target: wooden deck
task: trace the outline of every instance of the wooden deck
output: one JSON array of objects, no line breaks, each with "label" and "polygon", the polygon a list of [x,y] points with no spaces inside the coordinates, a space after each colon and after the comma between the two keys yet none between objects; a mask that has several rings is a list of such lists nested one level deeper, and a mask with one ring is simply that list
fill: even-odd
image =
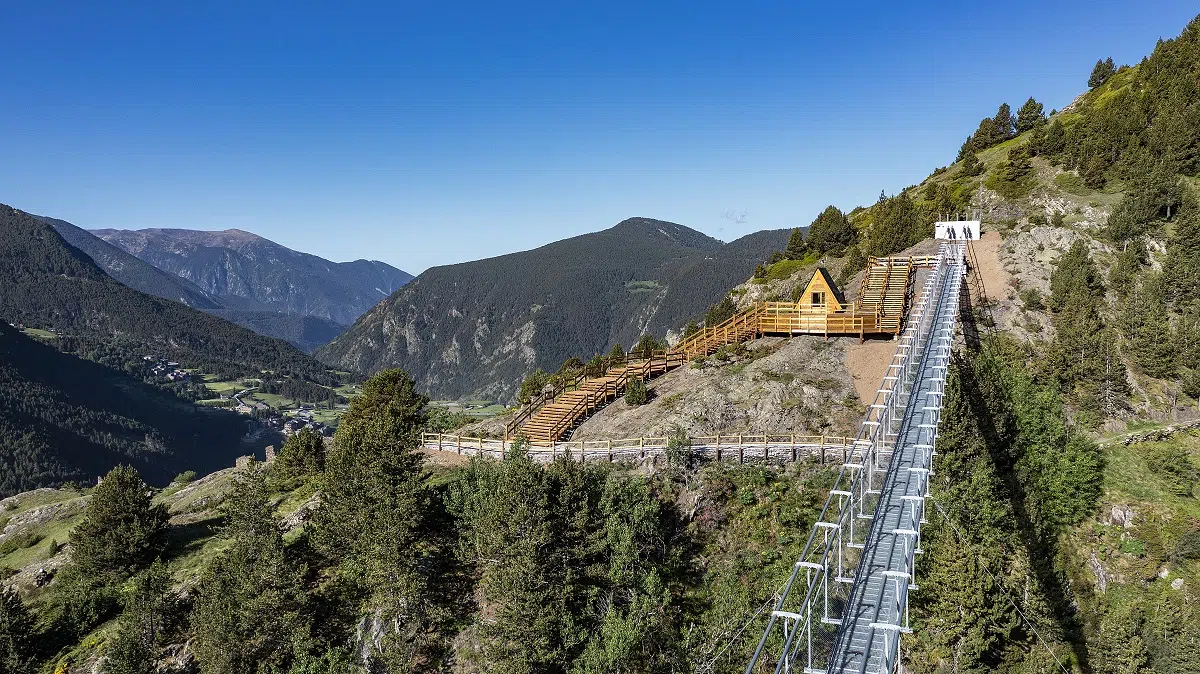
[{"label": "wooden deck", "polygon": [[914,271],[917,267],[930,266],[936,262],[936,257],[870,258],[855,304],[849,307],[837,309],[808,308],[796,302],[756,302],[718,325],[704,328],[680,341],[671,351],[638,359],[628,358],[591,377],[586,371],[543,392],[530,401],[506,426],[507,437],[523,436],[535,443],[556,443],[586,417],[623,394],[631,377],[648,380],[697,358],[703,358],[724,346],[767,335],[786,335],[857,336],[861,340],[870,335],[895,335],[900,333],[909,304]]}]

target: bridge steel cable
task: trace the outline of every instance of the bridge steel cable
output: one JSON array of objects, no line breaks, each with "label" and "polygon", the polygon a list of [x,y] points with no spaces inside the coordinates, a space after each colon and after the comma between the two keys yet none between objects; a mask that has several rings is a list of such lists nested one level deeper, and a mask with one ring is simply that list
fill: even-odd
[{"label": "bridge steel cable", "polygon": [[900,634],[908,631],[908,591],[916,589],[914,574],[939,418],[966,267],[964,243],[942,245],[936,265],[924,284],[887,371],[855,441],[852,456],[843,464],[822,510],[772,612],[745,674],[773,667],[774,672],[889,674],[898,668]]}]

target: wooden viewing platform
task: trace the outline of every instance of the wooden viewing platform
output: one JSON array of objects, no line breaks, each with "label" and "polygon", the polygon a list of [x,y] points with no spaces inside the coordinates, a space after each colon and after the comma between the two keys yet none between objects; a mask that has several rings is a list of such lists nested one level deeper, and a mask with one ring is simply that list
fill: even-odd
[{"label": "wooden viewing platform", "polygon": [[607,370],[593,374],[586,370],[568,380],[561,380],[534,398],[506,424],[506,437],[523,436],[534,443],[556,443],[591,413],[623,394],[631,378],[648,380],[692,360],[705,357],[724,346],[767,335],[856,335],[861,341],[870,335],[896,335],[901,332],[911,296],[913,274],[917,267],[932,267],[938,259],[934,256],[870,258],[855,303],[847,303],[825,268],[818,268],[796,302],[756,302],[716,326],[705,327],[686,337],[668,352],[628,356],[610,365]]}]

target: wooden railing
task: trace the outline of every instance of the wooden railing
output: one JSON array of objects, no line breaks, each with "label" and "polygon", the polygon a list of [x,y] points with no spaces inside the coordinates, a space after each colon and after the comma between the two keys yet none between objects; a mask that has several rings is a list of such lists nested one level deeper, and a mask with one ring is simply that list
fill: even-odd
[{"label": "wooden railing", "polygon": [[[622,394],[628,385],[630,374],[635,374],[644,381],[650,379],[657,370],[663,372],[686,363],[686,357],[683,353],[666,352],[641,361],[641,367],[635,371],[625,370],[612,381],[606,383],[598,389],[591,391],[568,410],[551,430],[551,437],[561,437],[577,420]],[[510,437],[515,433],[507,432]]]},{"label": "wooden railing", "polygon": [[[853,438],[837,436],[814,436],[789,434],[693,436],[687,446],[693,453],[720,461],[735,460],[740,463],[750,460],[793,462],[803,457],[815,458],[822,463],[831,462],[845,463],[853,460],[861,449]],[[538,462],[549,462],[561,456],[582,460],[636,460],[663,454],[667,451],[670,442],[668,437],[643,437],[611,440],[585,440],[561,442],[526,442],[528,453]],[[423,433],[422,442],[423,449],[450,452],[468,456],[502,458],[517,445],[517,441],[432,433]]]},{"label": "wooden railing", "polygon": [[524,405],[517,412],[506,424],[506,434],[511,437],[515,435],[516,431],[543,406],[552,401],[564,392],[578,390],[585,381],[605,376],[608,370],[625,366],[629,363],[672,355],[671,351],[660,350],[644,351],[632,351],[618,358],[604,356],[599,364],[585,363],[576,374],[559,372],[552,376],[551,383]]},{"label": "wooden railing", "polygon": [[757,302],[735,314],[716,326],[703,328],[689,336],[676,345],[674,351],[684,353],[689,359],[693,357],[707,355],[709,345],[716,342],[729,343],[733,341],[740,341],[737,336],[748,334],[758,334],[760,326],[759,319],[764,303]]}]

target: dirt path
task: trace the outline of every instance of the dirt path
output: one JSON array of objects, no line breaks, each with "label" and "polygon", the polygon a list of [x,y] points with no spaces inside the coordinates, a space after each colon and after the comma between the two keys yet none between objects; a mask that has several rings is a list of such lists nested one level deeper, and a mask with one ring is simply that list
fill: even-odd
[{"label": "dirt path", "polygon": [[873,339],[860,344],[847,344],[845,354],[845,365],[851,376],[854,388],[863,404],[868,405],[873,402],[877,391],[881,384],[896,348],[897,343],[890,339]]},{"label": "dirt path", "polygon": [[971,245],[979,266],[978,270],[987,294],[993,301],[1005,298],[1009,293],[1011,276],[1004,268],[999,256],[1000,247],[1004,244],[999,232],[993,231],[983,232],[980,240]]}]

